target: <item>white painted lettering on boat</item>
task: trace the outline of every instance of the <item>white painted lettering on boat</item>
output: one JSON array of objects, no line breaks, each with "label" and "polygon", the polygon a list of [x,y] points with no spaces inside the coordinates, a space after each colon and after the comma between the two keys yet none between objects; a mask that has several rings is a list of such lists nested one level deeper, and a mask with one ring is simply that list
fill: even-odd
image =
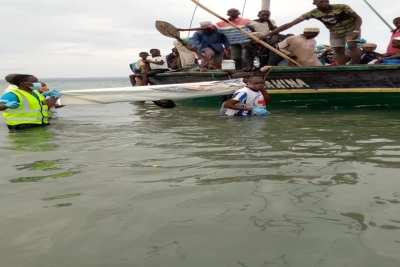
[{"label": "white painted lettering on boat", "polygon": [[298,88],[296,89],[305,88],[310,88],[310,86],[300,79],[288,79],[272,80],[270,79],[265,81],[266,85],[268,89],[289,89]]}]

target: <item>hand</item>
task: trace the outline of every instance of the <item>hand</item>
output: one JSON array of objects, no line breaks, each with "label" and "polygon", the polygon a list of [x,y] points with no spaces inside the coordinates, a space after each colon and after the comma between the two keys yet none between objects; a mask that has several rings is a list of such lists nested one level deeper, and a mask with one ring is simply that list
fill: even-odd
[{"label": "hand", "polygon": [[268,70],[277,67],[275,66],[265,66],[261,68],[260,71],[264,72]]},{"label": "hand", "polygon": [[45,95],[43,92],[43,96],[48,97],[61,98],[62,94],[60,90],[54,90],[50,91],[44,93],[49,93]]},{"label": "hand", "polygon": [[360,32],[353,32],[350,38],[351,40],[355,40],[360,39],[361,35],[360,36]]},{"label": "hand", "polygon": [[268,115],[271,113],[265,109],[257,108],[253,108],[252,112],[257,115]]},{"label": "hand", "polygon": [[19,107],[20,105],[21,104],[15,101],[10,101],[6,103],[5,104],[6,107],[14,109]]},{"label": "hand", "polygon": [[48,97],[51,96],[51,92],[49,91],[44,91],[46,92],[42,92],[42,94],[44,97]]}]

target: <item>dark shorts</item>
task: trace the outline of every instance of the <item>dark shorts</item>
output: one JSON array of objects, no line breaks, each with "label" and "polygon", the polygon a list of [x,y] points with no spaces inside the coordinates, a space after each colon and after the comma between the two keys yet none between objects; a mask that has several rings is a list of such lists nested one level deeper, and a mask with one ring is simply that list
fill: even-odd
[{"label": "dark shorts", "polygon": [[10,131],[19,130],[29,129],[34,128],[47,126],[50,124],[22,124],[20,125],[7,125],[7,126]]},{"label": "dark shorts", "polygon": [[157,75],[155,74],[163,73],[167,71],[169,71],[169,69],[155,69],[157,70],[152,70],[146,73],[144,73],[147,77],[151,77]]}]

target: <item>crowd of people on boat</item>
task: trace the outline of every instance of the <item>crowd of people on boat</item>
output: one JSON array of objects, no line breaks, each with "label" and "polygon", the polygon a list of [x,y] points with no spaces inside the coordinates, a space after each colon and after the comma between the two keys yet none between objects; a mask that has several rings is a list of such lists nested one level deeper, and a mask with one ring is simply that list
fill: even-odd
[{"label": "crowd of people on boat", "polygon": [[[151,55],[145,52],[140,54],[141,59],[135,64],[131,64],[131,68],[135,72],[130,78],[132,85],[146,85],[150,82],[147,78],[163,72],[178,70],[190,66],[196,66],[198,57],[200,62],[199,71],[217,70],[222,69],[222,63],[224,59],[233,59],[236,70],[251,71],[260,70],[264,71],[273,67],[295,67],[294,61],[298,62],[297,66],[310,66],[362,64],[378,64],[391,59],[400,59],[400,17],[393,19],[394,28],[386,53],[381,54],[377,52],[377,44],[367,41],[361,37],[362,18],[349,6],[345,4],[330,4],[329,0],[314,0],[313,3],[316,8],[302,15],[291,22],[279,26],[271,17],[271,12],[267,10],[261,10],[258,14],[258,18],[253,20],[240,17],[241,13],[238,9],[232,8],[227,11],[227,19],[216,23],[208,22],[201,22],[199,28],[183,29],[176,29],[180,31],[195,31],[192,37],[174,41],[173,52],[165,57],[161,56],[158,49],[149,50]],[[298,35],[280,33],[308,19],[316,19],[323,23],[330,32],[330,45],[317,45],[316,37],[320,34],[320,27],[308,27]],[[259,43],[259,39],[288,57],[288,59]],[[251,38],[236,28],[253,35],[256,39]]]}]

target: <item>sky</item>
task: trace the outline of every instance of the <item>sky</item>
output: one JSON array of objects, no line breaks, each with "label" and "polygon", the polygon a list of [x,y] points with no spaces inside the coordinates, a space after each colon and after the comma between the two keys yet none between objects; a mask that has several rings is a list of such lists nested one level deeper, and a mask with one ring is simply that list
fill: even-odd
[{"label": "sky", "polygon": [[[124,77],[130,74],[129,64],[137,60],[139,52],[158,47],[164,56],[171,52],[173,40],[158,33],[154,25],[156,20],[166,21],[180,28],[188,28],[196,5],[190,0],[41,0],[0,0],[0,16],[2,20],[0,31],[2,41],[0,47],[0,76],[3,77],[10,73],[29,73],[41,78],[107,77]],[[365,39],[378,44],[378,51],[384,52],[390,39],[390,30],[368,7],[363,0],[331,0],[331,4],[349,4],[363,19],[362,34]],[[279,25],[289,22],[315,7],[310,0],[271,0],[272,19]],[[200,0],[200,2],[217,13],[225,17],[229,8],[243,9],[245,0]],[[290,29],[284,33],[300,34],[305,27],[321,27],[321,33],[317,39],[318,44],[329,44],[329,32],[318,20],[308,20]],[[395,17],[400,16],[393,7],[393,1],[383,0],[368,0],[390,24]],[[261,7],[261,0],[248,0],[243,14],[244,18],[255,19]],[[219,19],[198,7],[192,20],[195,28],[203,21],[217,22]]]}]

